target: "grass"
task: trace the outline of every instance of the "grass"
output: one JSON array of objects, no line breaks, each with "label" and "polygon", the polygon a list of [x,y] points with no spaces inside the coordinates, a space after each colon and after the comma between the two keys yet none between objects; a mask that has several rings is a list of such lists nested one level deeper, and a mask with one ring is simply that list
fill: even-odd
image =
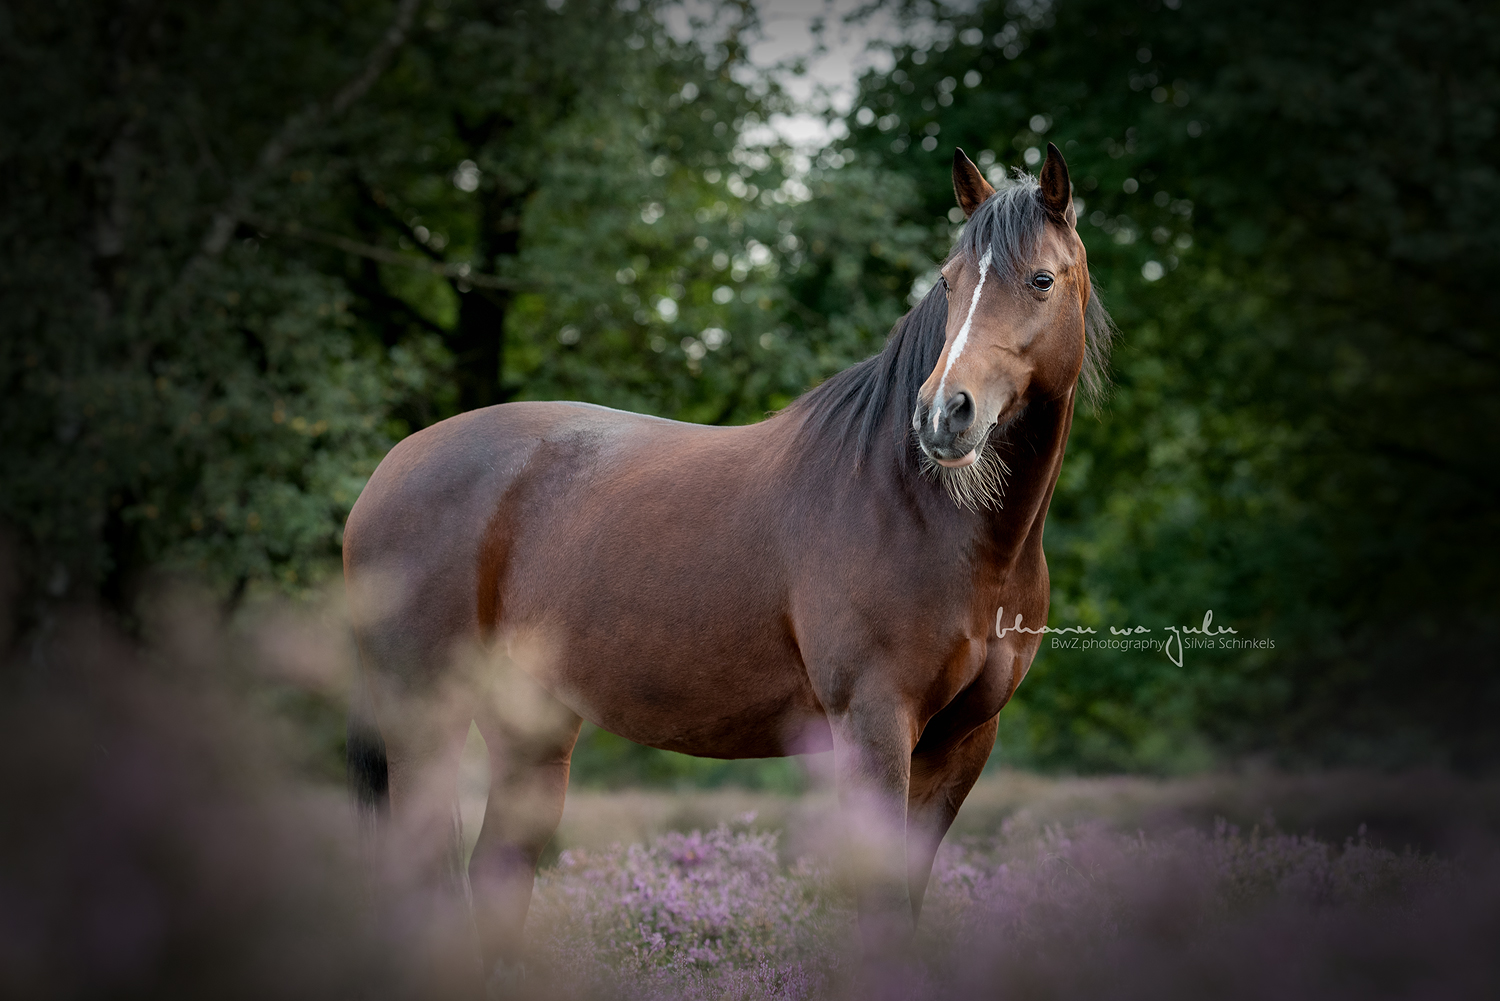
[{"label": "grass", "polygon": [[[838,817],[833,795],[814,781],[802,796],[728,788],[696,791],[573,789],[549,859],[539,879],[530,928],[533,974],[529,987],[539,997],[721,998],[784,1001],[827,997],[956,998],[1478,998],[1500,993],[1500,966],[1489,960],[1489,935],[1500,934],[1500,783],[1443,773],[1322,772],[1296,775],[1259,771],[1164,779],[1135,776],[1063,777],[1001,771],[986,775],[972,791],[938,858],[914,951],[871,976],[858,955],[851,892],[837,869]],[[484,776],[471,757],[464,774],[466,833],[473,836],[483,808]]]},{"label": "grass", "polygon": [[[1164,832],[1185,828],[1209,829],[1220,819],[1247,830],[1259,825],[1340,842],[1351,836],[1362,836],[1375,845],[1452,853],[1473,842],[1500,837],[1500,779],[1465,777],[1439,770],[1392,773],[1362,770],[1319,771],[1300,774],[1253,770],[1170,778],[1124,775],[1076,777],[1001,770],[985,773],[966,799],[949,837],[987,836],[1007,825],[1016,830],[1099,822],[1124,831]],[[600,849],[619,843],[644,843],[665,833],[710,829],[754,813],[753,829],[780,832],[782,857],[793,858],[823,851],[837,809],[832,792],[813,777],[808,793],[790,794],[726,787],[695,790],[570,788],[562,822],[550,848],[550,861],[569,848]],[[464,757],[461,810],[470,848],[483,816],[486,782],[483,745],[474,731]],[[816,759],[806,771],[816,778],[828,770]]]}]

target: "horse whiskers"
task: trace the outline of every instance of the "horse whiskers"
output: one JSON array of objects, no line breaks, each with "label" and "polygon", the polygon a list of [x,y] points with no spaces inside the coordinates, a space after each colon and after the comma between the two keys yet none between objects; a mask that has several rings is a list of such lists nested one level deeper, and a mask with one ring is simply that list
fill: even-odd
[{"label": "horse whiskers", "polygon": [[962,508],[977,512],[1002,509],[1005,486],[1010,469],[990,442],[986,441],[972,465],[956,469],[942,466],[925,453],[919,450],[923,475],[939,482],[952,500]]}]

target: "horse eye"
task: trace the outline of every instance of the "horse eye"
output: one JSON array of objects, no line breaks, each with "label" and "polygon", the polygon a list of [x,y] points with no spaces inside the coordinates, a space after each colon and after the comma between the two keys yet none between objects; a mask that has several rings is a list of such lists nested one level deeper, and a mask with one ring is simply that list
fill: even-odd
[{"label": "horse eye", "polygon": [[1039,272],[1031,278],[1030,283],[1035,289],[1045,291],[1051,288],[1054,282],[1053,276],[1045,272]]}]

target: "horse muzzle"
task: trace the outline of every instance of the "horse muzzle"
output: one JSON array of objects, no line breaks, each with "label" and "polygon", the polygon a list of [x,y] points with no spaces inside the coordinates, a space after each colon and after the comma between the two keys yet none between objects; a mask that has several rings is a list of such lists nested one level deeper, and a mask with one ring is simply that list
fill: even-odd
[{"label": "horse muzzle", "polygon": [[913,416],[913,428],[922,451],[935,462],[949,468],[962,468],[973,463],[984,442],[986,427],[976,420],[976,407],[972,396],[964,391],[956,391],[935,405],[925,404],[919,400]]}]

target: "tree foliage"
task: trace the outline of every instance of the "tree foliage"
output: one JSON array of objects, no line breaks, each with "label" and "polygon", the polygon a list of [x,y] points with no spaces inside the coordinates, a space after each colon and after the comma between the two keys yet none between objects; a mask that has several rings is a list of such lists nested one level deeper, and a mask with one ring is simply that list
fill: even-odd
[{"label": "tree foliage", "polygon": [[[1195,0],[994,0],[962,5],[892,0],[907,30],[889,71],[868,73],[834,143],[814,156],[787,146],[765,125],[792,102],[744,57],[757,23],[753,4],[708,5],[690,40],[666,31],[657,0],[389,0],[171,4],[148,0],[8,4],[0,14],[0,255],[1,519],[20,556],[31,619],[44,622],[50,602],[99,595],[128,613],[134,584],[149,567],[187,568],[232,603],[249,588],[305,588],[336,568],[342,520],[370,471],[396,439],[458,411],[512,399],[573,398],[699,422],[752,422],[878,346],[959,227],[948,176],[954,146],[962,146],[998,181],[1057,141],[1069,161],[1091,265],[1123,333],[1109,400],[1078,418],[1047,530],[1055,625],[1161,627],[1214,620],[1275,648],[1183,651],[1062,650],[1046,646],[1001,729],[1008,760],[1064,767],[1176,769],[1262,748],[1390,761],[1491,759],[1500,689],[1494,662],[1496,351],[1489,283],[1500,270],[1499,27],[1492,9],[1442,0],[1286,5]],[[594,748],[599,770],[686,775],[605,742]]]},{"label": "tree foliage", "polygon": [[916,178],[928,216],[949,211],[948,156],[961,145],[998,176],[1036,162],[1047,139],[1058,143],[1069,160],[1091,265],[1123,330],[1112,397],[1100,413],[1077,420],[1047,533],[1056,625],[1129,626],[1198,625],[1206,609],[1245,636],[1273,639],[1275,650],[1188,651],[1180,667],[1158,652],[1044,651],[1006,720],[1009,747],[1020,760],[1105,766],[1177,767],[1203,762],[1211,749],[1279,745],[1388,760],[1494,754],[1489,718],[1500,703],[1493,648],[1496,570],[1482,554],[1500,542],[1493,494],[1498,388],[1494,316],[1485,291],[1497,270],[1499,52],[1494,11],[1456,3],[1321,4],[1012,2],[963,7],[907,5],[914,40],[896,50],[894,71],[866,76],[848,127],[861,157]]},{"label": "tree foliage", "polygon": [[911,184],[877,177],[841,159],[810,166],[761,126],[786,103],[771,81],[743,64],[743,35],[755,29],[754,9],[727,5],[688,42],[667,33],[654,6],[593,0],[170,5],[121,2],[22,5],[0,27],[8,105],[4,122],[5,260],[3,516],[20,538],[34,593],[105,596],[128,609],[131,585],[148,566],[187,567],[233,597],[254,583],[298,587],[336,566],[341,521],[378,458],[400,436],[462,410],[518,398],[574,397],[699,421],[751,421],[876,347],[903,305],[927,232],[894,221]]}]

